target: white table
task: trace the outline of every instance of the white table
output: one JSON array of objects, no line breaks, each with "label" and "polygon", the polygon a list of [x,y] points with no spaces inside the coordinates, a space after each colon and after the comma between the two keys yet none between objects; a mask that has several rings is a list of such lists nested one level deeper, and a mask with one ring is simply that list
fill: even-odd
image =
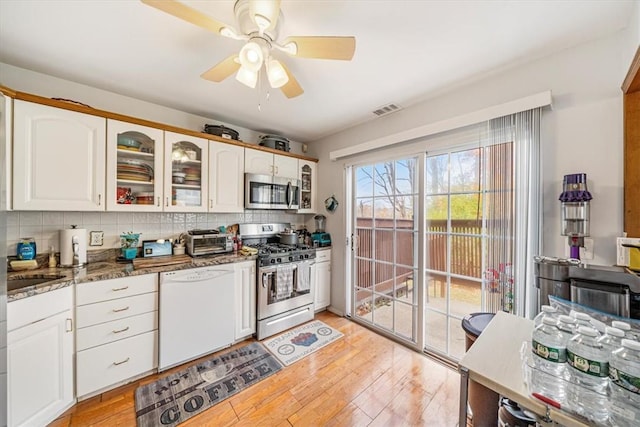
[{"label": "white table", "polygon": [[461,375],[459,426],[466,426],[468,381],[470,379],[479,383],[503,396],[516,402],[523,407],[540,416],[549,423],[554,422],[570,427],[588,425],[569,414],[547,405],[540,401],[531,397],[524,380],[520,351],[523,341],[530,341],[534,321],[499,311],[476,340],[474,344],[459,362],[459,371]]}]

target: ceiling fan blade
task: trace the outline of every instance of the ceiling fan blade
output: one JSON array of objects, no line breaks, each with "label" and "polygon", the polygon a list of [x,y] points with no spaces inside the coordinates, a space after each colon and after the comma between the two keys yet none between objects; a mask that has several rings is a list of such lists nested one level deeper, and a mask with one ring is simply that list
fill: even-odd
[{"label": "ceiling fan blade", "polygon": [[235,54],[225,59],[213,67],[202,74],[201,77],[204,79],[216,82],[220,82],[222,81],[237,71],[241,67],[240,63],[235,60],[239,57]]},{"label": "ceiling fan blade", "polygon": [[288,98],[293,98],[298,96],[304,93],[304,91],[301,87],[298,82],[285,64],[281,63],[286,73],[289,78],[288,82],[280,88],[284,94]]},{"label": "ceiling fan blade", "polygon": [[219,34],[221,29],[229,26],[205,15],[199,11],[183,4],[175,0],[141,0],[142,3],[151,6],[169,14],[184,20],[214,33]]},{"label": "ceiling fan blade", "polygon": [[351,60],[355,51],[355,37],[349,36],[342,37],[336,36],[299,36],[297,37],[289,37],[281,44],[286,47],[289,43],[293,43],[297,46],[297,51],[294,55],[299,57],[324,59]]}]

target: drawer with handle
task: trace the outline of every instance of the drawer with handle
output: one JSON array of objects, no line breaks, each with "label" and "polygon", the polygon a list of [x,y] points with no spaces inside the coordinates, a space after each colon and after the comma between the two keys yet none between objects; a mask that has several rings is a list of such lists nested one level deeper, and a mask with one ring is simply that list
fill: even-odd
[{"label": "drawer with handle", "polygon": [[331,249],[326,249],[324,250],[317,250],[316,253],[316,263],[330,261],[331,259]]},{"label": "drawer with handle", "polygon": [[84,305],[76,307],[76,316],[77,328],[82,328],[102,323],[125,318],[153,311],[157,311],[158,307],[157,292],[150,293],[97,303]]},{"label": "drawer with handle", "polygon": [[153,331],[86,350],[77,352],[76,359],[77,395],[81,397],[156,368],[157,364],[157,331]]},{"label": "drawer with handle", "polygon": [[76,345],[77,351],[80,351],[126,338],[155,330],[157,330],[158,324],[157,311],[154,311],[122,319],[81,328],[76,331]]},{"label": "drawer with handle", "polygon": [[149,274],[147,275],[133,276],[96,282],[88,282],[76,285],[76,305],[81,305],[115,299],[157,291],[158,287],[158,278],[157,274]]}]

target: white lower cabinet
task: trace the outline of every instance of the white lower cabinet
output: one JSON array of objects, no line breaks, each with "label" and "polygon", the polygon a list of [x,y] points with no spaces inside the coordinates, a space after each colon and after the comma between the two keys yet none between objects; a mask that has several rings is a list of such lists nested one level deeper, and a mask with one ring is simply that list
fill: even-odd
[{"label": "white lower cabinet", "polygon": [[76,361],[76,393],[79,398],[87,397],[121,384],[157,368],[158,362],[158,274],[148,274],[95,282],[89,282],[77,285],[76,294],[76,315],[77,323],[76,342],[77,346]]},{"label": "white lower cabinet", "polygon": [[331,249],[318,249],[316,252],[316,259],[315,268],[316,274],[314,306],[316,311],[324,309],[330,305],[331,273]]},{"label": "white lower cabinet", "polygon": [[73,385],[74,381],[73,360],[74,347],[73,330],[73,287],[64,288],[8,303],[7,307],[8,325],[8,345],[7,358],[8,380],[7,386],[8,404],[8,426],[32,426],[47,425],[75,403]]},{"label": "white lower cabinet", "polygon": [[77,391],[79,397],[85,396],[125,381],[138,375],[152,370],[157,367],[157,347],[158,335],[156,330],[81,351],[77,353],[76,361],[78,382]]},{"label": "white lower cabinet", "polygon": [[235,264],[235,340],[237,341],[252,335],[256,330],[256,261],[247,261]]}]

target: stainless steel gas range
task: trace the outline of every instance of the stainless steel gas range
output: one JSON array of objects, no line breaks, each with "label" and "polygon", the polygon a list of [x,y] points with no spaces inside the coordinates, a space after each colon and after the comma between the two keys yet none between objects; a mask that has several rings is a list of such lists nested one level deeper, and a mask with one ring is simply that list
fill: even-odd
[{"label": "stainless steel gas range", "polygon": [[316,254],[313,247],[302,245],[290,245],[280,244],[278,234],[290,228],[290,223],[271,223],[269,224],[239,224],[239,232],[242,237],[243,244],[258,249],[257,268],[257,339],[261,340],[290,328],[314,319],[315,258]]}]

